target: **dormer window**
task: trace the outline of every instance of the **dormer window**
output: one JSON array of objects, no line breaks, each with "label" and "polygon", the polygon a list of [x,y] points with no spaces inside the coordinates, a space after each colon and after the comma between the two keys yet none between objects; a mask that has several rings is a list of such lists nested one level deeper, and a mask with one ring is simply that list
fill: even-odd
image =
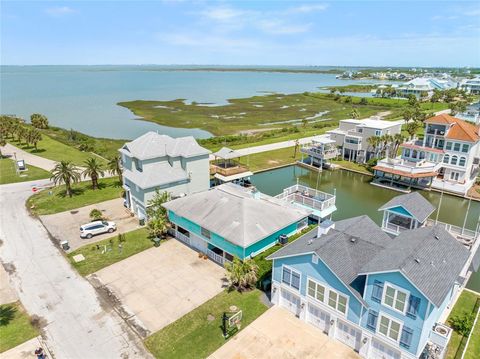
[{"label": "dormer window", "polygon": [[402,313],[405,313],[405,309],[407,304],[408,293],[393,285],[389,283],[385,283],[385,288],[383,293],[382,304],[385,306],[389,307]]}]

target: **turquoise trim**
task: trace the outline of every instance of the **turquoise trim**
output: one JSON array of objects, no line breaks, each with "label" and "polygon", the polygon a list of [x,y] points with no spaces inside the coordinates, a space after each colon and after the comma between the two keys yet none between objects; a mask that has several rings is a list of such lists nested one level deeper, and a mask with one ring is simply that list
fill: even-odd
[{"label": "turquoise trim", "polygon": [[401,215],[413,218],[415,218],[413,215],[402,206],[399,206],[395,207],[387,209],[389,211],[397,213]]}]

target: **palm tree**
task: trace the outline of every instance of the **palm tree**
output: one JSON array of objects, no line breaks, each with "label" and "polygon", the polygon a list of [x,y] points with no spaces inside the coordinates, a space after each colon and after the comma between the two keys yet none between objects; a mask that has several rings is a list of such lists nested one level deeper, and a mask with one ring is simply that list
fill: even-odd
[{"label": "palm tree", "polygon": [[48,124],[49,125],[47,117],[41,114],[35,113],[30,116],[30,118],[32,126],[36,127],[37,128],[44,129],[48,128]]},{"label": "palm tree", "polygon": [[367,142],[369,146],[370,147],[371,147],[373,154],[374,152],[374,157],[377,157],[377,147],[379,143],[379,137],[377,136],[372,136],[368,138],[367,137]]},{"label": "palm tree", "polygon": [[107,164],[107,168],[110,174],[113,175],[117,175],[120,183],[121,184],[123,183],[122,174],[122,170],[120,162],[120,156],[116,155],[109,159],[109,160]]},{"label": "palm tree", "polygon": [[409,135],[410,139],[412,139],[416,132],[418,128],[418,124],[416,121],[412,121],[406,124],[406,130]]},{"label": "palm tree", "polygon": [[50,179],[57,185],[63,183],[65,184],[66,194],[71,198],[73,194],[71,187],[72,183],[76,183],[80,181],[81,177],[80,173],[75,165],[69,161],[62,161],[56,164],[55,168],[51,171],[52,175]]},{"label": "palm tree", "polygon": [[26,138],[27,136],[27,142],[33,144],[35,148],[36,151],[37,149],[37,145],[40,140],[41,142],[42,137],[40,132],[36,129],[35,128],[31,128],[28,132]]},{"label": "palm tree", "polygon": [[225,264],[227,278],[229,281],[231,287],[235,287],[238,291],[242,291],[254,287],[257,281],[258,265],[251,259],[246,259],[242,261],[235,257],[232,263]]},{"label": "palm tree", "polygon": [[92,189],[94,190],[98,188],[98,178],[104,175],[104,167],[101,163],[97,161],[97,159],[92,157],[88,159],[84,162],[85,166],[85,170],[81,173],[85,178],[90,177],[92,182]]},{"label": "palm tree", "polygon": [[357,109],[354,108],[350,113],[351,118],[356,119],[358,119],[360,116],[357,110]]},{"label": "palm tree", "polygon": [[155,216],[157,217],[149,218],[148,225],[148,230],[151,237],[163,238],[167,232],[169,227],[169,223],[165,216]]},{"label": "palm tree", "polygon": [[[5,146],[7,142],[6,141],[5,137],[4,137],[3,133],[0,133],[0,147],[1,147]],[[4,157],[3,156],[0,148],[0,159]]]},{"label": "palm tree", "polygon": [[21,145],[23,140],[26,140],[27,135],[27,131],[26,128],[20,125],[17,129],[16,132],[19,144]]},{"label": "palm tree", "polygon": [[299,146],[299,141],[297,138],[295,141],[294,150],[294,154],[293,158],[296,158],[297,153]]},{"label": "palm tree", "polygon": [[400,146],[404,141],[404,136],[400,133],[393,135],[394,147],[394,149],[392,155],[391,153],[391,158],[395,158],[397,153]]}]

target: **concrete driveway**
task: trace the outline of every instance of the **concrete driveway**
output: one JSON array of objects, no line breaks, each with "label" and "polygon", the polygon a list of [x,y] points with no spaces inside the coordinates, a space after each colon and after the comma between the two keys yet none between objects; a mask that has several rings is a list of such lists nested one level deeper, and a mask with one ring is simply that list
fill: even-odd
[{"label": "concrete driveway", "polygon": [[[112,200],[106,201],[72,210],[50,215],[40,216],[40,219],[49,232],[54,237],[60,242],[64,240],[68,240],[72,251],[86,244],[94,243],[103,239],[118,235],[118,233],[125,233],[133,230],[139,227],[137,218],[131,216],[123,205],[123,199],[119,198]],[[107,233],[95,236],[90,239],[83,239],[78,235],[80,234],[79,227],[84,224],[90,222],[89,214],[92,209],[99,209],[108,220],[114,221],[117,225],[117,231],[113,233]]]},{"label": "concrete driveway", "polygon": [[209,359],[299,359],[360,359],[359,355],[350,348],[336,340],[331,339],[318,329],[300,320],[285,309],[275,306],[267,311],[210,356]]},{"label": "concrete driveway", "polygon": [[103,269],[93,274],[91,279],[98,280],[112,291],[125,309],[136,317],[135,322],[151,333],[157,331],[178,319],[222,291],[225,285],[225,270],[210,260],[200,259],[195,251],[174,239],[170,239],[159,247],[149,249]]}]

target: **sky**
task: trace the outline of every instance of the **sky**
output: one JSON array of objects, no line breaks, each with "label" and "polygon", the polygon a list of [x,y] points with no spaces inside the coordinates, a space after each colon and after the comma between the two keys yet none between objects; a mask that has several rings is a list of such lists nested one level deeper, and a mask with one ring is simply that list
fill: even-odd
[{"label": "sky", "polygon": [[1,63],[11,65],[82,64],[185,64],[240,65],[415,66],[480,67],[480,1],[381,1],[193,1],[181,0],[149,1],[1,1]]}]

